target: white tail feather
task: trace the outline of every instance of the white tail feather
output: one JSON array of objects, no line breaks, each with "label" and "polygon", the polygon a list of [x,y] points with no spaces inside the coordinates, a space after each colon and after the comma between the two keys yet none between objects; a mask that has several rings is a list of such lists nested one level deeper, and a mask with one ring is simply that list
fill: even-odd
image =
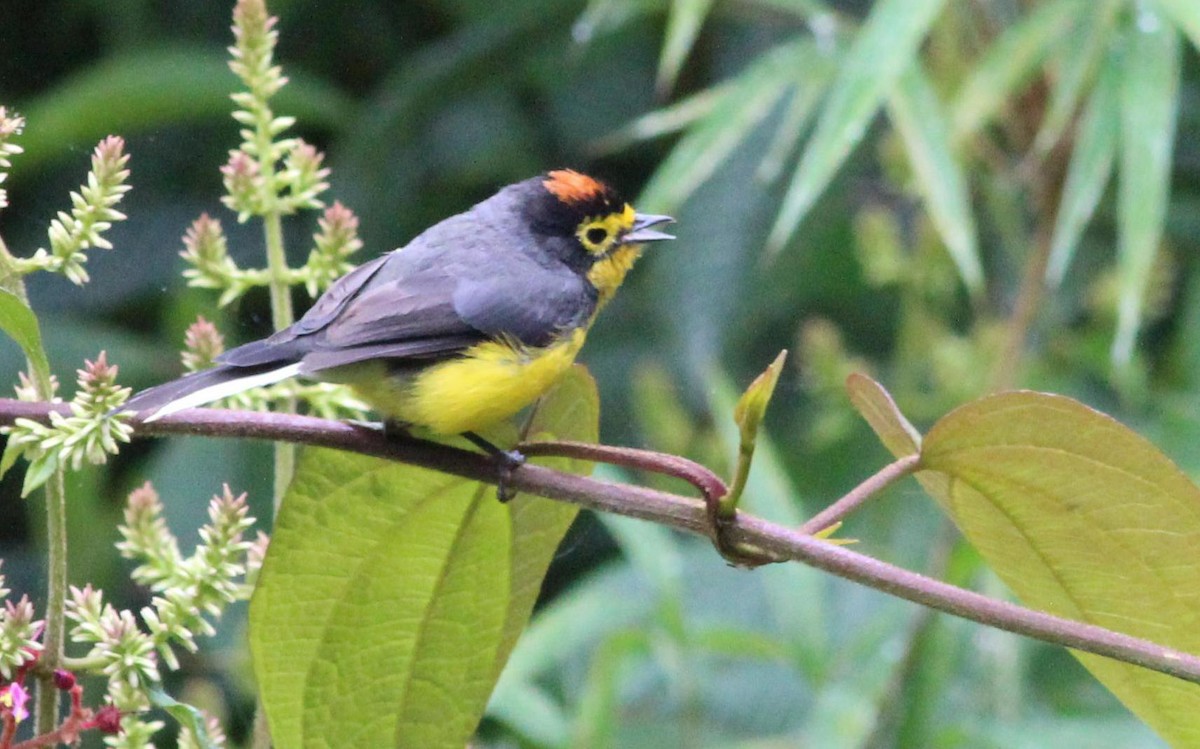
[{"label": "white tail feather", "polygon": [[293,363],[278,369],[235,379],[200,389],[167,403],[145,419],[145,422],[151,422],[185,409],[196,407],[254,388],[273,384],[297,375],[300,369],[300,363]]}]

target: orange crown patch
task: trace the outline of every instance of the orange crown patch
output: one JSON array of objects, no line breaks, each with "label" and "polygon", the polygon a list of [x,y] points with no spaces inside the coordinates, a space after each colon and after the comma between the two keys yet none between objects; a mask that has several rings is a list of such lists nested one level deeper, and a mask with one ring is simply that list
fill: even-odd
[{"label": "orange crown patch", "polygon": [[562,201],[566,203],[578,204],[601,199],[610,191],[602,182],[570,169],[549,171],[547,179],[543,181],[544,187]]}]

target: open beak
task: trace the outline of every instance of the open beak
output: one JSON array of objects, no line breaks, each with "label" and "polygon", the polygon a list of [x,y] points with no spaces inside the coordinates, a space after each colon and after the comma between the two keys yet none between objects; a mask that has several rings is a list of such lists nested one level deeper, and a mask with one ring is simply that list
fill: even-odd
[{"label": "open beak", "polygon": [[621,238],[621,244],[633,244],[675,239],[673,235],[651,228],[660,225],[675,222],[672,217],[664,215],[643,214],[637,213],[631,230]]}]

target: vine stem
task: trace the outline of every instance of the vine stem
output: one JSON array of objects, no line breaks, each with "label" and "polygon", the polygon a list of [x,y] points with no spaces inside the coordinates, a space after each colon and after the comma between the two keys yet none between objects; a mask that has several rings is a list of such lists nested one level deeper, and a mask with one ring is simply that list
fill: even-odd
[{"label": "vine stem", "polygon": [[799,530],[802,534],[814,535],[836,524],[871,497],[897,481],[918,469],[919,463],[919,454],[913,454],[899,459],[888,465],[861,483],[857,487],[804,523]]},{"label": "vine stem", "polygon": [[[777,558],[802,562],[877,590],[985,625],[1143,667],[1200,684],[1200,657],[1087,623],[1070,620],[995,599],[912,572],[819,539],[801,530],[783,527],[739,511],[727,530],[733,541],[758,548]],[[148,424],[131,418],[137,436],[148,437],[181,434],[216,437],[279,440],[350,451],[408,463],[483,482],[496,483],[498,472],[488,456],[429,441],[388,438],[367,426],[294,415],[210,409],[185,410]],[[513,489],[590,508],[651,521],[708,537],[712,535],[704,501],[638,486],[617,484],[527,464],[513,470],[506,480]],[[49,411],[67,406],[0,399],[0,425],[21,417],[47,421]]]}]

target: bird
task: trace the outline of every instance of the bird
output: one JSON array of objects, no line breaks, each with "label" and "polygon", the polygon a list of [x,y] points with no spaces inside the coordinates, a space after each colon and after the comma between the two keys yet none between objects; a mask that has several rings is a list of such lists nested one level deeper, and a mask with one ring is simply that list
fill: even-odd
[{"label": "bird", "polygon": [[298,321],[266,338],[241,345],[216,358],[215,366],[150,388],[133,396],[120,410],[143,414],[146,422],[296,376],[346,385],[393,429],[423,429],[440,436],[460,435],[512,469],[523,460],[518,452],[502,450],[480,436],[481,431],[509,419],[550,390],[574,362],[598,314],[613,297],[647,244],[675,238],[655,227],[674,222],[670,216],[639,213],[607,183],[572,169],[557,169],[507,186],[469,209],[433,225],[404,246],[349,271],[330,286]]}]

